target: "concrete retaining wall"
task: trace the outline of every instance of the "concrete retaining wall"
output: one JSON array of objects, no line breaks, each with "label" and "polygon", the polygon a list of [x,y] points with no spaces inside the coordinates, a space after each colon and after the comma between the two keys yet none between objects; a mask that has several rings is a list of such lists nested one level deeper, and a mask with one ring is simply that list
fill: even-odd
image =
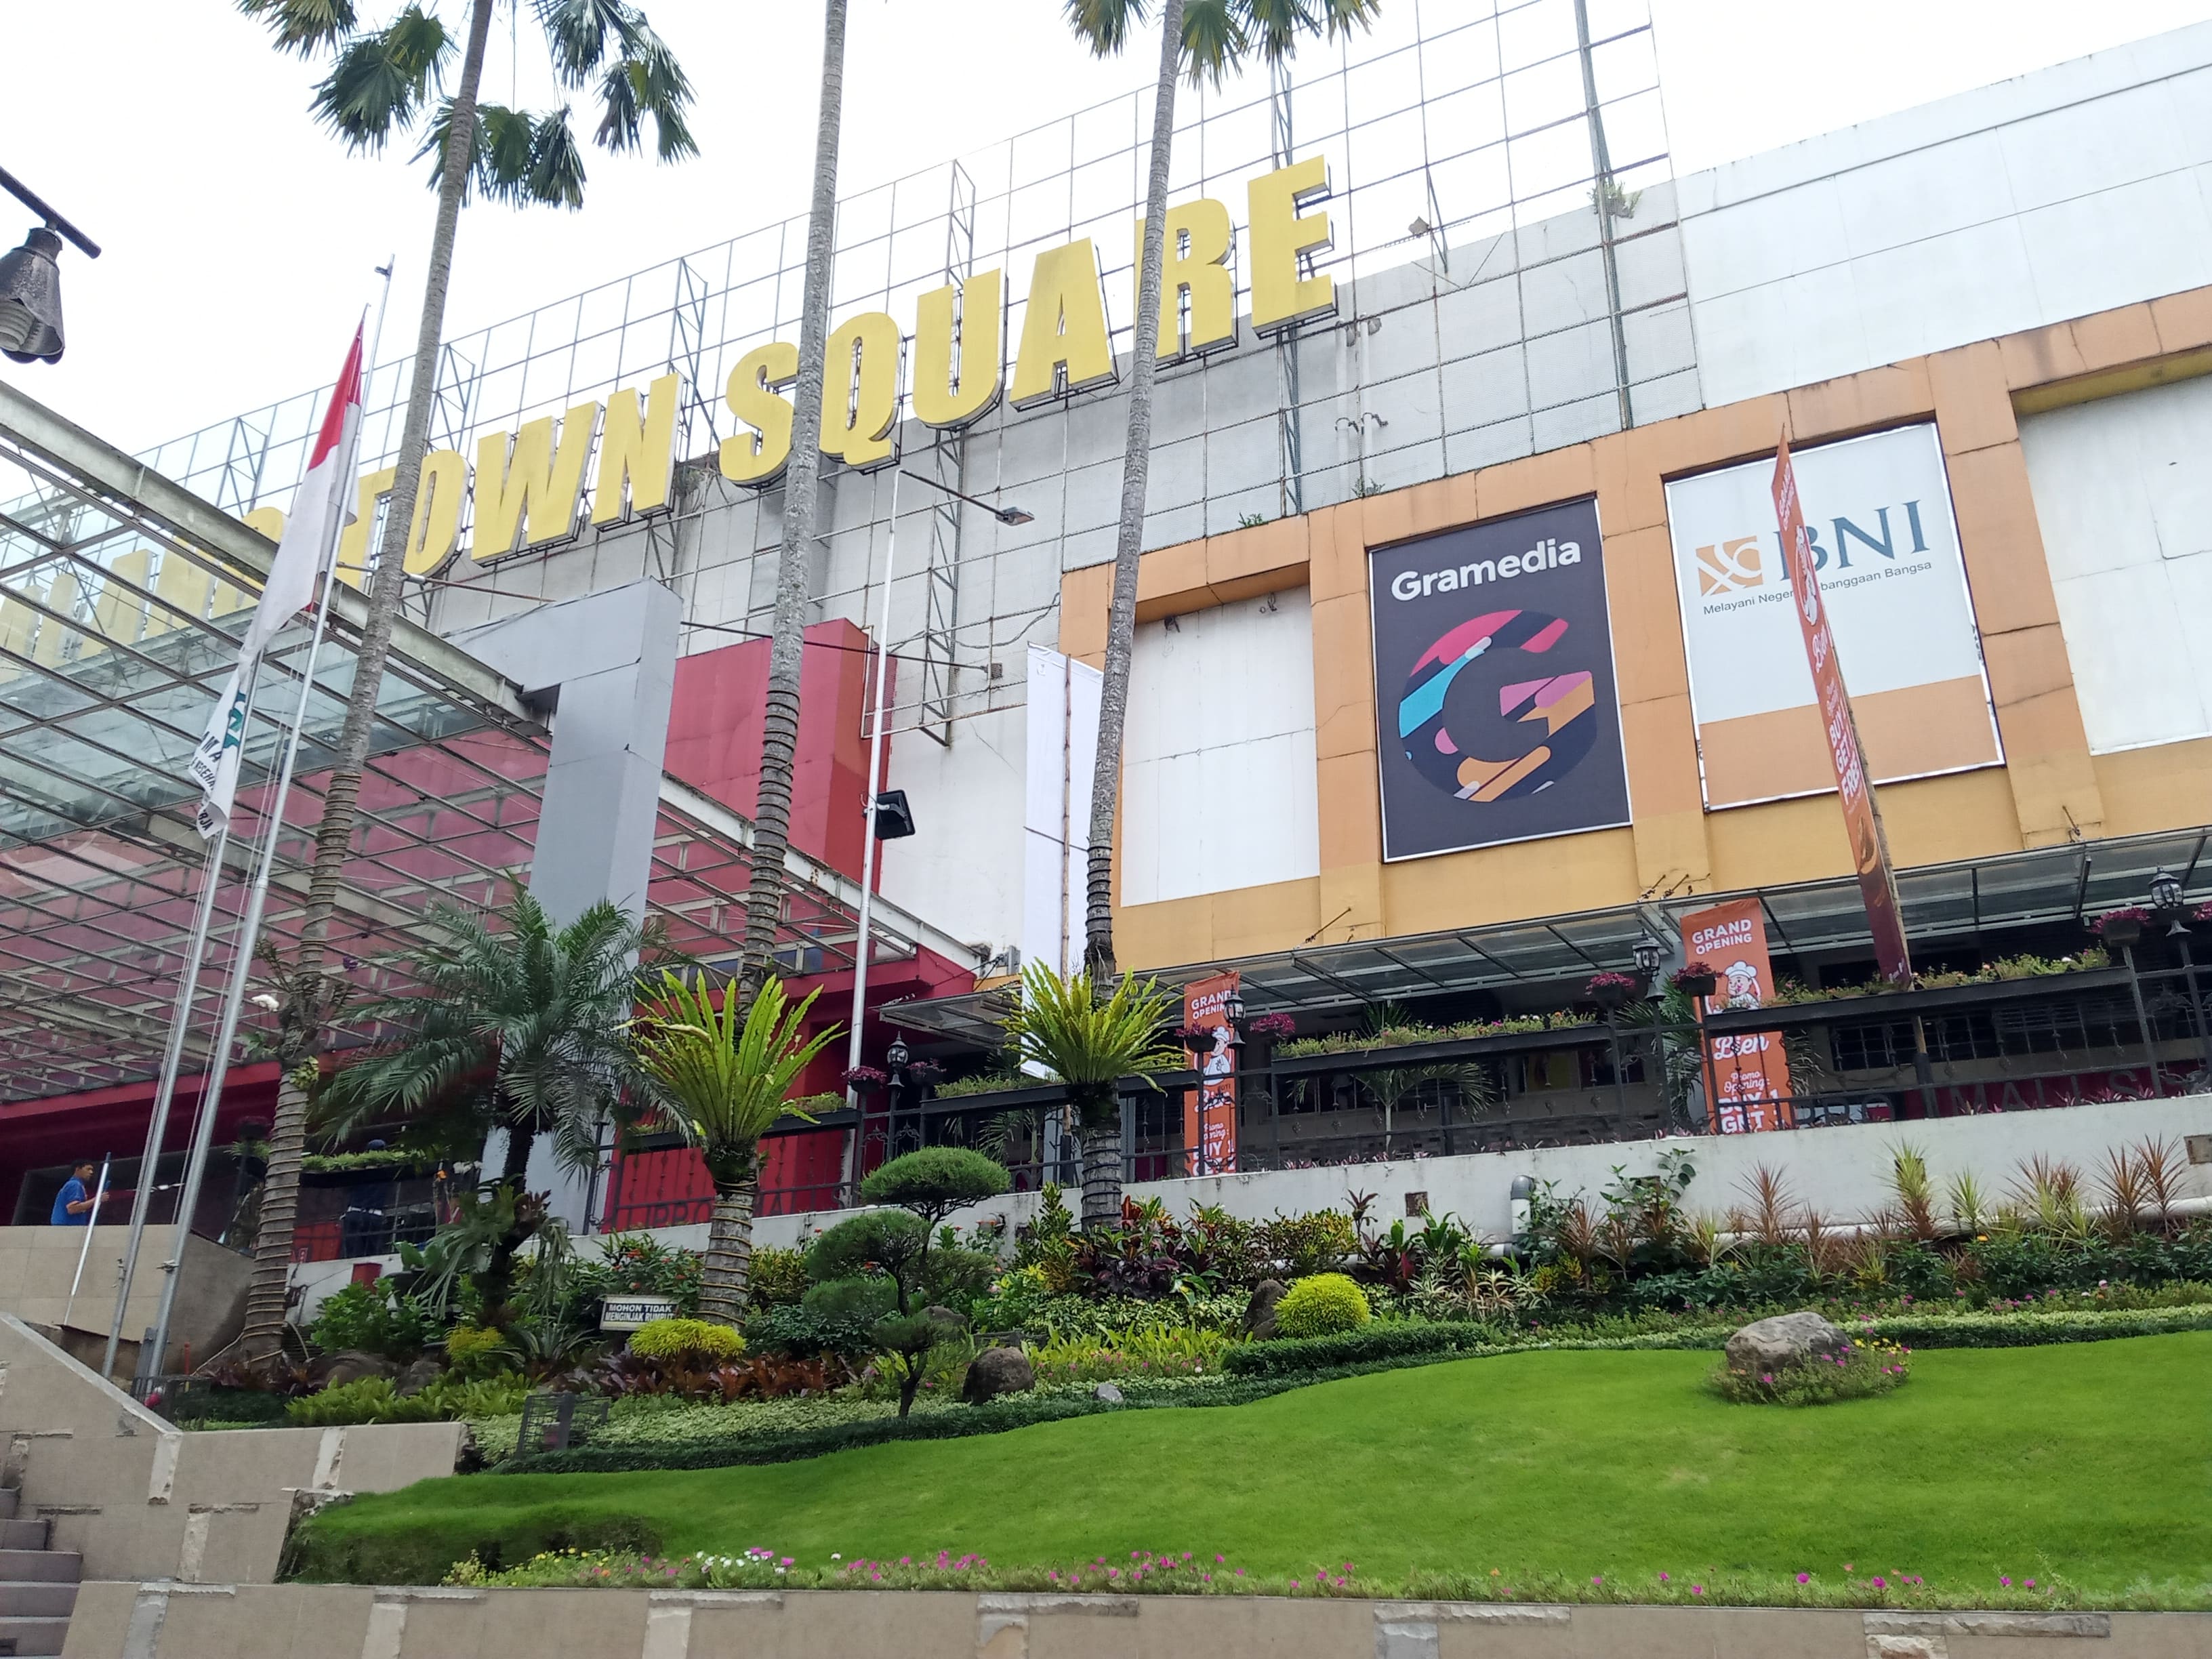
[{"label": "concrete retaining wall", "polygon": [[2038,1638],[2031,1659],[2175,1659],[2212,1653],[2212,1614],[1917,1614],[1832,1610],[1518,1606],[1247,1597],[1109,1596],[884,1592],[733,1593],[622,1590],[414,1589],[293,1585],[262,1588],[113,1583],[83,1586],[64,1652],[67,1659],[540,1659],[551,1653],[610,1659],[2021,1659],[2021,1637]]},{"label": "concrete retaining wall", "polygon": [[295,1502],[301,1494],[389,1491],[453,1471],[464,1431],[459,1423],[181,1432],[11,1316],[0,1314],[0,1443],[7,1446],[0,1484],[21,1486],[21,1519],[51,1518],[53,1548],[81,1552],[87,1577],[264,1583],[273,1581]]}]

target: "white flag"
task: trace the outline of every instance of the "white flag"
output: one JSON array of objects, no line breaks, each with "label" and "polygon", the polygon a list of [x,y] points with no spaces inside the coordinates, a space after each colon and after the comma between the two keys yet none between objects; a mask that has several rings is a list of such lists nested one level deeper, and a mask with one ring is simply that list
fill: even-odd
[{"label": "white flag", "polygon": [[248,683],[261,651],[311,599],[335,552],[338,536],[352,516],[362,401],[362,341],[359,328],[329,404],[270,570],[241,644],[240,653],[187,769],[203,793],[197,823],[203,839],[212,839],[225,829],[233,806],[249,710]]}]

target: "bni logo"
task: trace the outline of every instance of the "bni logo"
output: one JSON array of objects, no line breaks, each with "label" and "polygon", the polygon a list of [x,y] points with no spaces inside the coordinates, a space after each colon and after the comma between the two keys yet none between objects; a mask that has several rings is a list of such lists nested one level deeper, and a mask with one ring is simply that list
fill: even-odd
[{"label": "bni logo", "polygon": [[1700,596],[1706,597],[1760,587],[1765,580],[1759,538],[1753,536],[1729,539],[1716,545],[1697,548],[1696,556]]},{"label": "bni logo", "polygon": [[[1850,571],[1854,556],[1875,555],[1893,563],[1902,553],[1908,557],[1929,553],[1929,546],[1917,499],[1876,507],[1871,515],[1860,514],[1872,529],[1840,514],[1827,521],[1838,571]],[[1785,584],[1789,578],[1778,528],[1763,536],[1744,536],[1697,548],[1695,556],[1701,598],[1757,589],[1766,584],[1770,569],[1778,583]],[[1807,532],[1815,569],[1825,574],[1831,568],[1831,546],[1822,541],[1822,526],[1808,521]],[[1774,542],[1775,564],[1765,564],[1764,542],[1770,538]],[[1893,521],[1893,509],[1901,513],[1902,522]]]}]

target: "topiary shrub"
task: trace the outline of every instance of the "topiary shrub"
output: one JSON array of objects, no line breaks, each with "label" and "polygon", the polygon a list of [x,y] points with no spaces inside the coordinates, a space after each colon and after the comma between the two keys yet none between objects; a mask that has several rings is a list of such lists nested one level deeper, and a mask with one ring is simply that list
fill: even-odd
[{"label": "topiary shrub", "polygon": [[734,1362],[744,1352],[744,1338],[732,1328],[698,1319],[667,1318],[651,1321],[629,1334],[628,1350],[644,1358],[664,1362],[714,1365]]},{"label": "topiary shrub", "polygon": [[1289,1340],[1340,1334],[1356,1329],[1368,1322],[1371,1316],[1367,1297],[1357,1284],[1341,1273],[1316,1274],[1293,1282],[1277,1305],[1275,1317],[1277,1334]]},{"label": "topiary shrub", "polygon": [[1012,1181],[1006,1169],[979,1152],[951,1146],[931,1146],[894,1158],[871,1173],[860,1184],[860,1195],[863,1204],[904,1207],[933,1226],[954,1212],[1007,1192]]}]

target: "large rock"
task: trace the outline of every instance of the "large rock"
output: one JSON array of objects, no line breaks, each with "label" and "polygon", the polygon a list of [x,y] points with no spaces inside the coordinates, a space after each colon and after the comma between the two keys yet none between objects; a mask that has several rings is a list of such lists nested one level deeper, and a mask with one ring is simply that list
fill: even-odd
[{"label": "large rock", "polygon": [[444,1368],[436,1359],[427,1357],[416,1359],[399,1372],[394,1381],[394,1393],[401,1396],[410,1396],[420,1392],[443,1375]]},{"label": "large rock", "polygon": [[1034,1371],[1024,1352],[1018,1347],[999,1346],[985,1349],[969,1364],[962,1385],[963,1402],[974,1405],[1006,1395],[1028,1391],[1035,1387]]},{"label": "large rock", "polygon": [[398,1375],[399,1368],[394,1362],[380,1356],[359,1351],[345,1351],[317,1358],[309,1368],[309,1380],[319,1387],[339,1386],[368,1377],[393,1378]]},{"label": "large rock", "polygon": [[1841,1357],[1850,1346],[1844,1334],[1818,1313],[1808,1310],[1763,1319],[1735,1331],[1725,1344],[1726,1358],[1730,1368],[1765,1374],[1806,1364],[1817,1357]]},{"label": "large rock", "polygon": [[1275,1316],[1276,1308],[1288,1287],[1279,1280],[1268,1279],[1261,1281],[1253,1291],[1242,1321],[1242,1328],[1245,1334],[1255,1340],[1269,1340],[1276,1335]]}]

